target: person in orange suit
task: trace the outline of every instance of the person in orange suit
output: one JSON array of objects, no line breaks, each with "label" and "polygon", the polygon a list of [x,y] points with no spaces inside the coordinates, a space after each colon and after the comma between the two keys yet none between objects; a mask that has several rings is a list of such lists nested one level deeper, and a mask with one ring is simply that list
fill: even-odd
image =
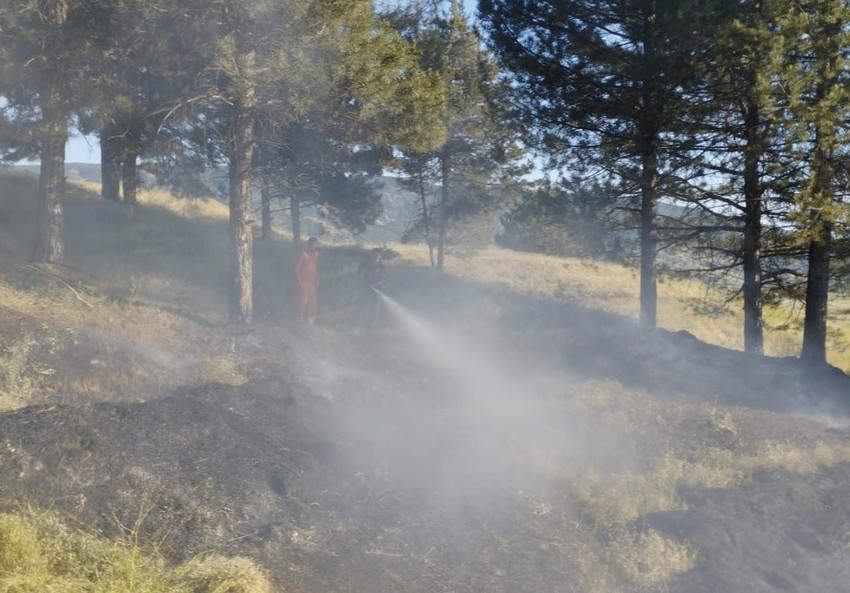
[{"label": "person in orange suit", "polygon": [[318,253],[317,249],[318,241],[315,237],[310,237],[306,243],[306,247],[299,256],[296,267],[296,273],[298,284],[298,296],[299,318],[306,321],[310,325],[314,324],[318,310],[316,289],[317,283],[317,275]]}]

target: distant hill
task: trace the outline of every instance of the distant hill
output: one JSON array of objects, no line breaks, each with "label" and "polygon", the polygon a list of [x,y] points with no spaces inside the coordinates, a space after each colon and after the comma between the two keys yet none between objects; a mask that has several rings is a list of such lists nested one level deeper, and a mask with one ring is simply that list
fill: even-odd
[{"label": "distant hill", "polygon": [[66,163],[65,167],[66,173],[66,177],[70,180],[78,180],[92,182],[101,182],[101,168],[99,164],[85,163]]}]

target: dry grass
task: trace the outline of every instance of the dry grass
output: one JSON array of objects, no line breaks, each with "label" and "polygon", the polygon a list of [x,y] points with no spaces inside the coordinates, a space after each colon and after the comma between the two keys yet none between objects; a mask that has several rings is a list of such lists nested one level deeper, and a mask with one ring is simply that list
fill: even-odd
[{"label": "dry grass", "polygon": [[[813,476],[826,469],[850,462],[850,446],[838,435],[802,438],[793,433],[785,436],[770,427],[772,421],[761,411],[730,408],[703,403],[676,403],[626,388],[615,381],[593,381],[584,383],[572,399],[565,399],[559,414],[570,422],[591,426],[601,440],[612,434],[621,435],[621,460],[611,465],[588,459],[578,470],[574,465],[583,452],[575,450],[563,455],[551,454],[542,463],[538,460],[528,468],[536,472],[535,479],[549,484],[545,492],[526,489],[518,494],[530,522],[546,523],[548,529],[541,528],[541,545],[578,566],[574,578],[583,584],[579,590],[606,593],[625,591],[663,591],[673,578],[696,567],[700,556],[699,542],[682,541],[669,534],[658,532],[651,528],[653,514],[688,509],[680,494],[684,488],[688,493],[745,487],[763,471],[779,471],[790,475]],[[753,430],[758,423],[765,425],[765,431]],[[552,533],[568,534],[552,541]]]},{"label": "dry grass", "polygon": [[756,470],[780,470],[805,475],[814,474],[822,468],[850,462],[850,444],[818,443],[808,448],[788,442],[767,441],[757,444],[754,452],[733,451],[708,447],[697,459],[684,459],[671,452],[664,456],[654,470],[649,472],[627,472],[613,476],[588,472],[575,482],[575,494],[585,509],[601,527],[628,523],[651,513],[685,508],[677,494],[677,489],[684,485],[703,488],[728,488],[746,483]]},{"label": "dry grass", "polygon": [[[641,451],[640,467],[602,475],[594,468],[587,469],[571,484],[577,499],[597,524],[604,527],[628,523],[654,512],[684,509],[677,493],[681,486],[706,489],[734,487],[746,483],[757,470],[778,470],[801,475],[812,475],[824,468],[850,462],[850,445],[840,440],[799,442],[791,438],[781,439],[750,435],[739,429],[740,423],[732,410],[704,404],[678,404],[660,401],[646,394],[628,390],[613,382],[589,382],[578,400],[578,411],[588,415],[588,422],[601,427],[610,426],[630,438]],[[691,427],[700,427],[702,433],[678,428],[683,423]],[[718,436],[722,444],[708,444]],[[688,435],[684,440],[679,433]]]},{"label": "dry grass", "polygon": [[271,593],[272,586],[265,574],[250,560],[243,558],[224,558],[216,556],[195,559],[182,566],[169,565],[155,550],[146,549],[133,540],[108,542],[68,527],[55,514],[26,510],[16,514],[0,514],[0,593],[16,593],[50,591],[62,592],[83,591],[94,593],[128,592],[143,593]]},{"label": "dry grass", "polygon": [[[497,246],[467,253],[464,257],[448,256],[446,266],[449,273],[515,292],[548,300],[574,302],[584,307],[639,319],[639,276],[637,270],[613,263],[509,251]],[[726,304],[726,296],[703,283],[661,276],[658,287],[658,326],[672,331],[685,330],[708,343],[735,349],[743,349],[743,322],[742,301],[736,299]],[[798,356],[802,338],[802,327],[799,307],[790,303],[784,307],[766,307],[765,312],[765,350],[769,356]],[[830,363],[840,368],[850,370],[850,297],[833,295],[830,302],[828,357]],[[422,246],[403,246],[398,248],[402,255],[404,264],[427,265],[427,252]]]},{"label": "dry grass", "polygon": [[694,549],[687,545],[649,529],[643,532],[624,531],[613,537],[608,549],[613,564],[617,566],[627,580],[645,587],[653,587],[662,585],[677,575],[687,572],[696,565],[697,555]]},{"label": "dry grass", "polygon": [[25,334],[16,340],[8,342],[0,351],[0,411],[15,409],[25,406],[30,402],[39,387],[39,376],[50,374],[50,369],[38,367],[32,359],[32,352],[37,343],[31,336]]},{"label": "dry grass", "polygon": [[[159,396],[197,378],[245,382],[230,353],[232,340],[226,329],[226,205],[212,200],[177,200],[164,191],[141,190],[137,207],[132,210],[100,200],[93,184],[69,185],[66,231],[67,264],[62,267],[26,264],[24,254],[34,239],[33,227],[20,222],[34,217],[34,181],[25,176],[5,175],[0,180],[4,214],[0,219],[0,232],[7,239],[0,254],[0,298],[8,324],[0,323],[2,378],[0,406],[15,407],[61,394],[65,398],[102,399],[127,398],[135,400]],[[56,364],[52,377],[45,374],[46,367],[36,359],[47,351]]]},{"label": "dry grass", "polygon": [[[1,178],[0,195],[16,197],[3,203],[7,223],[0,222],[0,297],[6,318],[26,320],[24,327],[0,324],[0,409],[15,407],[58,393],[73,393],[84,399],[112,399],[123,393],[136,400],[154,397],[187,382],[243,383],[252,376],[251,361],[237,349],[225,326],[227,206],[212,200],[177,200],[165,192],[144,190],[134,211],[98,200],[95,185],[73,187],[68,228],[68,267],[25,266],[25,252],[33,237],[19,220],[33,215],[32,182]],[[641,454],[640,463],[626,468],[575,467],[575,461],[537,449],[526,470],[559,481],[566,501],[525,490],[518,495],[531,523],[538,521],[542,545],[579,566],[580,591],[614,593],[626,582],[643,590],[662,590],[666,582],[693,567],[699,554],[690,546],[649,529],[637,529],[636,521],[652,512],[683,509],[680,487],[729,488],[746,483],[758,469],[777,469],[804,475],[850,460],[850,445],[829,441],[805,443],[746,435],[738,410],[664,402],[613,381],[583,383],[568,412],[625,437]],[[48,516],[23,515],[0,515],[0,593],[55,590],[267,593],[266,577],[247,560],[207,558],[174,568],[132,546],[108,544],[70,531]],[[512,252],[492,247],[447,258],[449,273],[493,288],[638,318],[638,271],[615,264]],[[659,326],[687,330],[706,342],[740,349],[742,321],[739,302],[717,310],[723,296],[699,283],[666,278],[659,284]],[[277,322],[288,314],[291,287],[286,283],[294,255],[288,245],[279,240],[257,247],[257,312]],[[358,252],[341,248],[323,250],[322,289],[327,318],[342,325],[354,306],[351,280]],[[791,309],[766,310],[768,354],[796,355],[801,330]],[[850,302],[835,297],[830,325],[829,361],[849,369]],[[676,431],[683,419],[697,419],[710,435],[728,437],[728,446],[686,444]],[[393,245],[399,256],[390,263],[398,270],[428,267],[427,252],[423,246]],[[65,363],[56,369],[44,362],[45,357]],[[424,287],[430,277],[424,273],[413,279]],[[557,525],[563,539],[553,539],[551,525]]]},{"label": "dry grass", "polygon": [[[155,188],[140,188],[137,193],[138,204],[144,207],[157,207],[181,217],[189,219],[208,218],[222,220],[227,220],[229,215],[228,205],[212,198],[184,198],[176,199],[172,193],[166,190]],[[91,195],[98,195],[100,191],[100,184],[89,182],[75,181],[72,185],[79,188]]]}]

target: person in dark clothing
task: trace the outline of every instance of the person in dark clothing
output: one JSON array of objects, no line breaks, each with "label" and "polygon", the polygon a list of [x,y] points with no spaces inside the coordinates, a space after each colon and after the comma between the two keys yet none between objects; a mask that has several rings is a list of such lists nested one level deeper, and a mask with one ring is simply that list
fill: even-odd
[{"label": "person in dark clothing", "polygon": [[378,247],[369,252],[359,265],[357,269],[357,275],[359,283],[359,292],[358,315],[360,326],[367,330],[372,330],[380,312],[380,295],[378,291],[384,281],[386,269],[383,259],[383,250]]}]

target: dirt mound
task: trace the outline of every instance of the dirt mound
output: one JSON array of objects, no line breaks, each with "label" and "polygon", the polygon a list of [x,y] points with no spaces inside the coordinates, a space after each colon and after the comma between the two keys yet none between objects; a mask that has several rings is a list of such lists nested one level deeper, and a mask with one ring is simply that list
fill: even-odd
[{"label": "dirt mound", "polygon": [[295,477],[323,455],[325,445],[309,427],[311,420],[321,416],[323,399],[298,398],[291,387],[277,380],[238,389],[218,384],[177,391],[172,397],[134,405],[94,404],[77,407],[54,406],[29,408],[0,416],[0,480],[46,506],[66,508],[110,533],[141,520],[144,530],[164,540],[173,556],[189,556],[210,548],[248,539],[274,527],[296,525],[301,512],[292,493]]}]

